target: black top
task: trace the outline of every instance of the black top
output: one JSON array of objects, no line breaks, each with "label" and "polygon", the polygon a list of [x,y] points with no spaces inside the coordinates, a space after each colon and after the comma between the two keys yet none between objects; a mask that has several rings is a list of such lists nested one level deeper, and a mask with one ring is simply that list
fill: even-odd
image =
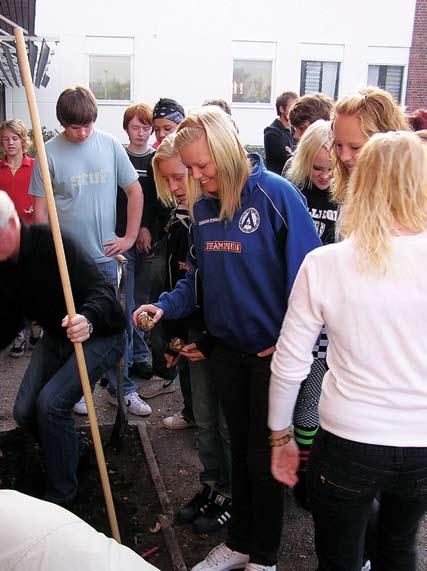
[{"label": "black top", "polygon": [[145,180],[143,188],[144,196],[144,208],[141,226],[147,227],[150,231],[152,239],[152,249],[155,250],[158,243],[161,250],[161,245],[165,238],[165,228],[170,217],[171,209],[164,206],[158,198],[155,183],[152,161],[154,154],[152,154],[148,162],[147,169],[147,177]]},{"label": "black top", "polygon": [[264,129],[264,144],[267,169],[280,175],[282,174],[282,170],[286,162],[292,155],[286,148],[294,150],[296,143],[290,129],[285,128],[282,124],[279,119],[275,119],[272,124]]},{"label": "black top", "polygon": [[[189,211],[181,207],[178,207],[172,211],[170,219],[166,227],[166,282],[165,287],[166,291],[172,291],[179,280],[185,278],[185,274],[191,268],[187,263],[189,229],[190,225]],[[215,343],[214,339],[207,331],[203,315],[202,306],[202,297],[201,284],[198,280],[197,285],[199,308],[187,317],[177,320],[164,320],[168,336],[186,339],[188,330],[192,329],[203,333],[197,340],[197,345],[200,351],[207,357],[211,352]]]},{"label": "black top", "polygon": [[[148,164],[155,151],[151,147],[143,154],[137,154],[131,153],[126,147],[126,151],[132,164],[138,173],[138,180],[142,188],[144,195],[144,210],[145,212],[146,204],[145,190],[146,185]],[[116,233],[118,237],[122,237],[126,234],[127,220],[127,195],[121,187],[118,187],[117,191],[116,212]],[[142,225],[142,219],[141,221],[141,227]]]},{"label": "black top", "polygon": [[[0,263],[0,349],[6,347],[22,327],[25,319],[36,321],[52,336],[66,338],[65,329],[61,327],[62,320],[67,313],[51,231],[49,227],[44,225],[27,225],[22,222],[20,251],[18,260],[8,260]],[[124,315],[116,299],[113,287],[109,285],[95,263],[79,244],[63,232],[63,242],[74,300],[77,313],[84,315],[93,325],[93,336],[109,336],[123,331],[125,327]]]},{"label": "black top", "polygon": [[335,225],[337,218],[338,208],[337,204],[333,202],[330,196],[330,189],[322,190],[307,182],[301,190],[307,201],[308,210],[311,216],[320,239],[324,245],[335,243]]}]

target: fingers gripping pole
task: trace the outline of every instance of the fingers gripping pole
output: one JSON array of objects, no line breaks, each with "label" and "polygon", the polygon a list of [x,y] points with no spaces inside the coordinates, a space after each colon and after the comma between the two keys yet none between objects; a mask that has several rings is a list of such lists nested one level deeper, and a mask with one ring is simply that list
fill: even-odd
[{"label": "fingers gripping pole", "polygon": [[[67,310],[69,316],[73,317],[76,313],[59,225],[48,165],[40,123],[24,38],[23,29],[15,26],[14,31],[19,65],[23,84],[25,89],[39,161],[42,178],[44,186],[49,217]],[[82,343],[75,343],[74,347],[84,395],[86,401],[91,432],[93,441],[108,515],[113,538],[120,542],[120,535],[111,492],[100,435],[95,412],[90,384],[85,361]]]}]

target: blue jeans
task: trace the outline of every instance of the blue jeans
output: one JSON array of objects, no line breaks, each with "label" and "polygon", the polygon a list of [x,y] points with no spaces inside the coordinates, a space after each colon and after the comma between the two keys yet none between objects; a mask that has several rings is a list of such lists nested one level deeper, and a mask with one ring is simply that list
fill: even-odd
[{"label": "blue jeans", "polygon": [[[118,291],[118,271],[116,259],[112,259],[106,262],[101,262],[97,264],[98,267],[111,285],[115,288],[116,294]],[[107,389],[112,396],[116,396],[117,392],[117,370],[115,369],[108,370],[104,376],[107,378],[109,383]],[[124,375],[124,395],[132,393],[136,391],[136,387],[133,381],[129,378],[128,369],[128,361],[125,359],[123,375]],[[128,349],[129,339],[128,332],[126,332],[124,350],[124,354],[128,356]]]},{"label": "blue jeans", "polygon": [[[160,294],[165,291],[166,271],[166,263],[165,258],[164,245],[159,250],[152,254],[143,256],[138,268],[135,284],[135,297],[136,305],[146,304],[158,301]],[[177,374],[177,367],[167,368],[164,355],[167,342],[167,338],[162,321],[160,321],[151,332],[152,366],[155,374],[167,380],[173,380]]]},{"label": "blue jeans", "polygon": [[209,360],[205,361],[189,362],[190,371],[193,408],[194,419],[199,430],[197,439],[199,458],[204,469],[200,474],[200,483],[209,484],[229,498],[231,494],[231,451],[228,430],[219,397],[215,379],[210,373]]},{"label": "blue jeans", "polygon": [[[416,571],[416,556],[415,541],[419,523],[427,508],[427,448],[403,448],[366,444],[343,439],[320,429],[313,444],[308,467],[308,487],[315,526],[316,551],[319,562],[318,571],[361,571],[365,534],[374,497],[379,495],[379,510],[377,516],[377,544],[372,565],[373,571]],[[398,424],[392,429],[398,431]]]},{"label": "blue jeans", "polygon": [[[47,480],[46,499],[58,503],[68,503],[76,496],[78,484],[76,474],[79,458],[79,441],[75,428],[72,407],[83,395],[73,344],[67,339],[52,338],[46,331],[35,347],[30,363],[24,375],[14,406],[14,417],[17,423],[33,432],[40,442],[46,468]],[[123,335],[107,337],[93,337],[83,344],[88,373],[92,388],[99,377],[119,360],[123,347]]]},{"label": "blue jeans", "polygon": [[135,274],[137,266],[141,263],[140,261],[143,255],[137,251],[135,247],[133,247],[124,253],[127,260],[126,271],[125,301],[126,305],[125,313],[126,317],[128,339],[126,360],[128,369],[135,363],[142,363],[148,361],[149,351],[144,339],[144,332],[134,325],[132,318],[133,312],[136,308],[134,293],[135,291]]},{"label": "blue jeans", "polygon": [[184,407],[182,411],[182,414],[186,420],[192,423],[194,422],[193,406],[192,397],[192,388],[191,383],[190,368],[189,363],[187,359],[181,359],[178,363],[177,367],[179,372],[179,379],[181,392],[183,397]]}]

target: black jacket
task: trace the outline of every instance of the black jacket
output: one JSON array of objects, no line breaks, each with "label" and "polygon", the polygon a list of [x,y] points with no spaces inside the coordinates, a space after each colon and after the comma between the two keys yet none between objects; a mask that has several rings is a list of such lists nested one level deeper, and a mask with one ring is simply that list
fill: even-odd
[{"label": "black jacket", "polygon": [[[51,231],[48,226],[40,225],[28,226],[22,222],[20,251],[18,260],[8,260],[0,263],[0,349],[6,347],[22,327],[25,319],[36,321],[52,336],[66,338],[66,333],[60,322],[67,313]],[[109,285],[95,263],[75,241],[64,233],[63,242],[74,300],[77,313],[84,315],[93,325],[93,335],[106,336],[117,334],[125,329],[124,315],[116,299],[113,287]]]},{"label": "black jacket", "polygon": [[[190,222],[188,210],[177,207],[172,213],[166,228],[166,282],[165,287],[166,291],[172,291],[179,280],[184,278],[189,267],[187,263],[188,241]],[[200,308],[188,316],[182,319],[165,321],[165,325],[167,333],[170,338],[177,337],[186,340],[189,330],[195,330],[201,333],[197,340],[197,345],[200,351],[207,357],[212,350],[215,343],[214,338],[207,332],[202,310],[202,296],[201,285],[198,281],[198,298],[200,301]]]},{"label": "black jacket", "polygon": [[292,156],[290,152],[286,150],[287,146],[290,150],[294,150],[296,143],[290,130],[283,126],[279,119],[275,119],[273,123],[264,129],[264,144],[267,169],[280,175],[282,174],[282,170],[287,160]]}]

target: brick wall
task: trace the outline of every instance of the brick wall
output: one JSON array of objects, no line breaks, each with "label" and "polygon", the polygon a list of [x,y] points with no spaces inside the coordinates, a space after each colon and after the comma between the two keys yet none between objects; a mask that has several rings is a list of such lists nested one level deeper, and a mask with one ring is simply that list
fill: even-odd
[{"label": "brick wall", "polygon": [[419,108],[427,108],[427,0],[417,0],[415,13],[412,44],[410,52],[407,87],[406,94],[406,102],[407,110],[411,112]]}]

